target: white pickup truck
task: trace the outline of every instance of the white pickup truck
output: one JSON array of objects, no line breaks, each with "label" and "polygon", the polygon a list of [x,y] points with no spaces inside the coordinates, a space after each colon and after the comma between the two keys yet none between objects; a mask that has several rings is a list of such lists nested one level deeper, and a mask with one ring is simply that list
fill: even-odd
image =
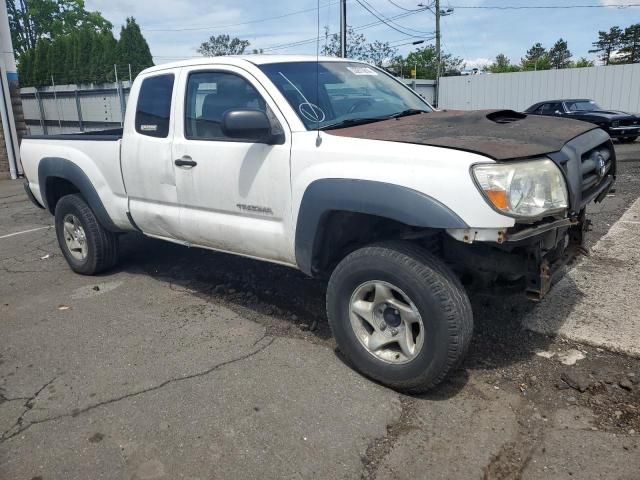
[{"label": "white pickup truck", "polygon": [[464,285],[476,279],[519,285],[535,300],[543,297],[560,268],[582,248],[586,204],[602,200],[615,182],[615,151],[607,134],[594,125],[571,120],[529,116],[511,111],[454,112],[436,111],[410,89],[380,69],[356,61],[298,56],[246,56],[196,59],[153,67],[140,73],[132,87],[122,131],[26,138],[20,146],[28,193],[35,204],[52,212],[61,250],[74,272],[91,275],[111,268],[117,260],[119,234],[136,230],[155,238],[274,262],[296,268],[308,275],[328,278],[327,315],[339,348],[355,368],[379,382],[401,390],[422,391],[437,385],[462,360],[472,336],[472,311]]}]

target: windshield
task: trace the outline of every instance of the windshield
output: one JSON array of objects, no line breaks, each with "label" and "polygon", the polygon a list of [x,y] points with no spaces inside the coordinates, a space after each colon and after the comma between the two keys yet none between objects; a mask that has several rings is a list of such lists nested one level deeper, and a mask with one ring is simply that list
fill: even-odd
[{"label": "windshield", "polygon": [[415,113],[432,111],[428,104],[417,95],[387,74],[366,64],[355,62],[291,62],[260,65],[261,69],[277,87],[304,123],[307,129],[328,128],[356,123],[360,121],[383,119],[410,111]]},{"label": "windshield", "polygon": [[565,102],[567,107],[569,111],[589,111],[600,110],[600,107],[593,101],[588,101],[585,100],[581,101],[577,101]]}]

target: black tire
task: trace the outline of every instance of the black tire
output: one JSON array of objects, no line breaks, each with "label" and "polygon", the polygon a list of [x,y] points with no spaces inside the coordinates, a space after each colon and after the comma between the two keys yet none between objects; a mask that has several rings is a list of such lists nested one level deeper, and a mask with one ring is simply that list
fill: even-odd
[{"label": "black tire", "polygon": [[[56,205],[55,212],[55,220],[56,234],[60,248],[69,265],[74,272],[85,275],[94,275],[109,269],[116,264],[118,256],[118,235],[107,230],[101,225],[93,212],[84,200],[80,194],[71,194],[61,198]],[[79,221],[84,231],[87,248],[87,256],[81,260],[74,257],[66,243],[64,236],[64,218],[69,214],[74,215]]]},{"label": "black tire", "polygon": [[631,137],[625,137],[620,139],[620,142],[623,143],[632,143],[636,141],[638,137],[639,136],[633,136]]},{"label": "black tire", "polygon": [[[423,392],[436,386],[453,370],[459,366],[467,351],[473,333],[473,318],[471,306],[466,293],[458,279],[444,263],[420,247],[406,242],[386,242],[365,247],[353,252],[342,260],[331,275],[327,293],[327,314],[332,331],[340,350],[348,362],[365,375],[391,388],[412,392]],[[406,364],[389,364],[375,356],[366,349],[355,334],[349,316],[351,296],[358,286],[370,281],[382,281],[396,286],[408,295],[421,315],[425,327],[424,344],[418,354]]]}]

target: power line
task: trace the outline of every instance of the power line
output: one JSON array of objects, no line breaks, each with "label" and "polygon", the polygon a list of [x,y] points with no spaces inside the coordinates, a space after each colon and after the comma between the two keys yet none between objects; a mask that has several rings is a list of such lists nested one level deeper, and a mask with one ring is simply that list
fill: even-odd
[{"label": "power line", "polygon": [[390,3],[396,7],[402,10],[409,12],[415,11],[419,11],[421,9],[410,9],[402,6],[392,0],[386,0]]},{"label": "power line", "polygon": [[[426,32],[412,28],[401,25],[397,22],[395,22],[384,15],[380,11],[375,9],[367,0],[361,0],[365,4],[375,12],[381,17],[389,21],[399,28],[406,30],[415,32],[421,34],[421,35],[428,34],[428,32]],[[413,12],[418,12],[422,10],[427,10],[431,7],[427,6],[424,6],[419,9],[413,10]],[[357,1],[360,2],[360,0]]]},{"label": "power line", "polygon": [[[383,16],[379,13],[364,0],[356,0],[357,3],[366,10],[372,15],[390,28],[398,32],[407,36],[419,38],[415,35],[402,30],[401,28],[405,28],[391,22],[388,18]],[[423,31],[418,33],[424,33]]]},{"label": "power line", "polygon": [[[315,42],[316,38],[314,38],[281,44],[272,45],[263,48],[264,51],[268,51],[279,50],[286,48],[308,44]],[[353,28],[353,31],[360,31],[385,23],[379,20],[370,23],[358,26]],[[424,10],[415,10],[417,11],[403,13],[390,17],[388,17],[392,20],[402,18],[413,15]],[[429,31],[428,35],[432,35],[433,33]],[[335,35],[335,33],[331,33],[328,35]]]},{"label": "power line", "polygon": [[[213,30],[240,26],[265,22],[288,17],[304,13],[315,12],[318,8],[308,8],[310,9],[299,10],[275,16],[251,20],[232,24],[218,25],[199,27],[162,28],[149,28],[143,27],[143,30],[150,32],[164,32],[187,31]],[[321,8],[338,4],[340,1],[335,1],[319,6]]]},{"label": "power line", "polygon": [[451,8],[458,9],[482,9],[505,10],[516,10],[539,9],[568,9],[591,8],[615,8],[620,9],[627,8],[640,7],[640,3],[627,3],[629,4],[609,5],[600,5],[602,4],[594,5],[546,5],[524,6],[491,6],[487,5],[483,6],[457,5],[452,5]]}]

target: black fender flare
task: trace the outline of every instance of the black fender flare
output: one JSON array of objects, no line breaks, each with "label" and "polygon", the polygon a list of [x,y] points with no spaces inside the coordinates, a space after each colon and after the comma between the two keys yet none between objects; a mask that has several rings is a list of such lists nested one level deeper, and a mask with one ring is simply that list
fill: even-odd
[{"label": "black fender flare", "polygon": [[104,228],[114,232],[122,231],[113,222],[106,210],[95,188],[83,170],[74,163],[65,158],[55,157],[45,157],[40,160],[38,167],[38,181],[43,202],[45,207],[54,215],[55,209],[53,205],[49,205],[47,190],[47,179],[54,177],[61,178],[68,181],[74,185],[79,191]]},{"label": "black fender flare", "polygon": [[344,211],[374,215],[397,221],[412,226],[438,229],[457,228],[468,228],[467,224],[454,212],[434,198],[407,187],[378,181],[332,178],[314,181],[307,188],[303,196],[298,214],[295,238],[295,255],[298,268],[309,276],[313,274],[312,263],[314,255],[318,248],[319,230],[326,216],[333,211]]}]

